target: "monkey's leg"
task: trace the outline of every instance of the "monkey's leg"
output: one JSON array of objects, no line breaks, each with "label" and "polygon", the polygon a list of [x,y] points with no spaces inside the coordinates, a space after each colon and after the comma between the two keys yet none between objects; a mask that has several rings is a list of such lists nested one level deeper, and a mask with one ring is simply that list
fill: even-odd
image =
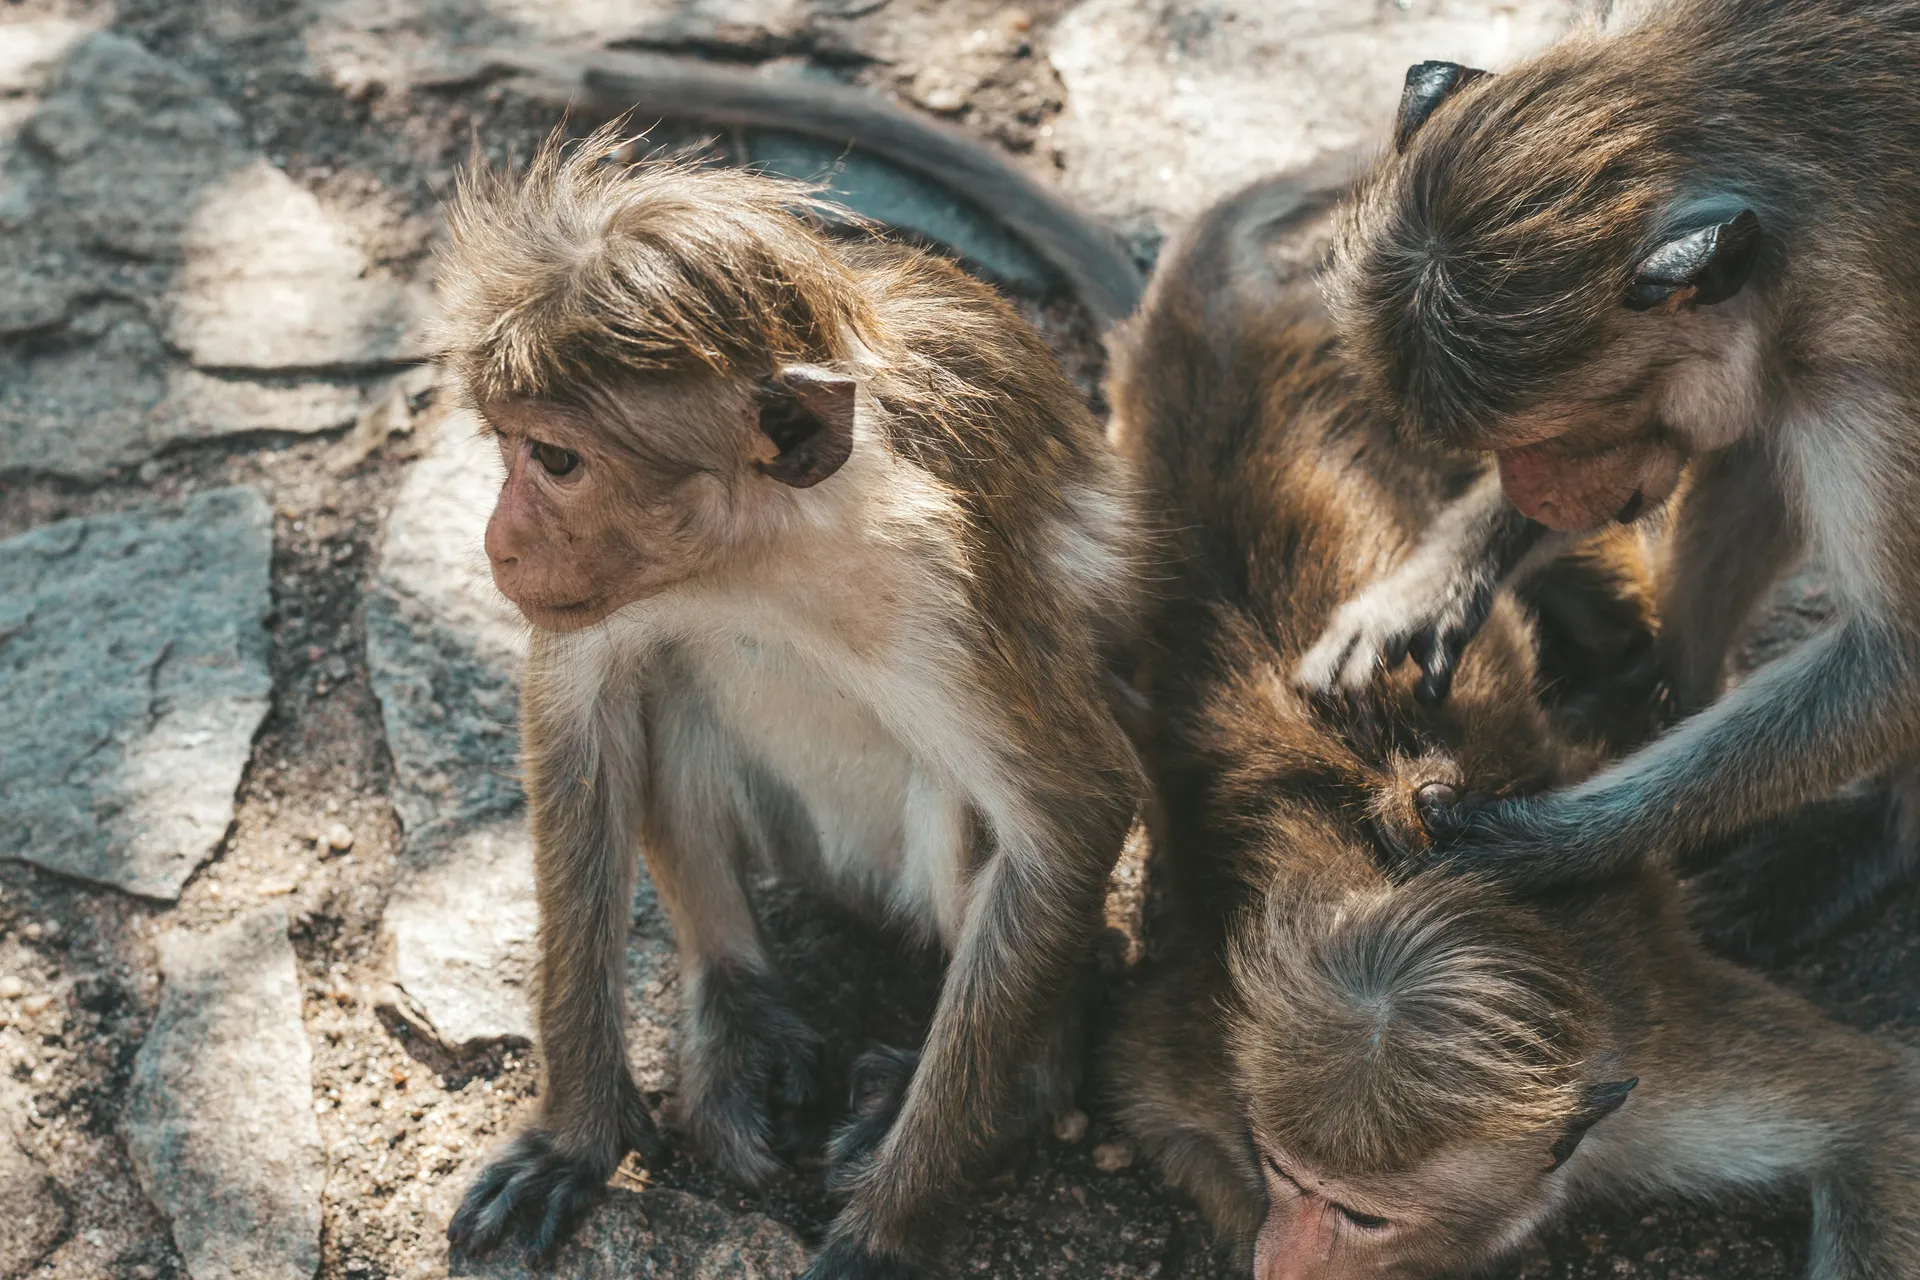
[{"label": "monkey's leg", "polygon": [[1722,691],[1727,658],[1761,598],[1800,547],[1800,534],[1790,508],[1778,490],[1771,462],[1761,446],[1743,442],[1700,460],[1667,539],[1659,589],[1657,660],[1671,686],[1679,715],[1693,714],[1713,701]]},{"label": "monkey's leg", "polygon": [[1391,669],[1411,654],[1424,673],[1415,691],[1424,702],[1439,702],[1446,698],[1461,654],[1485,620],[1498,586],[1512,583],[1556,555],[1566,541],[1517,512],[1502,494],[1498,474],[1490,473],[1439,515],[1405,564],[1337,609],[1321,637],[1299,662],[1294,678],[1301,688],[1320,694],[1362,691],[1382,670]]},{"label": "monkey's leg", "polygon": [[775,1150],[789,1145],[780,1129],[810,1103],[816,1088],[820,1040],[791,1008],[785,986],[770,962],[744,880],[754,842],[801,838],[805,824],[764,787],[703,698],[688,691],[660,697],[653,716],[653,785],[645,845],[649,869],[674,927],[680,961],[684,1011],[677,1118],[707,1156],[735,1181],[757,1186],[781,1170]]},{"label": "monkey's leg", "polygon": [[1905,1280],[1920,1273],[1920,1056],[1900,1049],[1901,1060],[1886,1070],[1873,1089],[1862,1089],[1848,1140],[1831,1153],[1813,1178],[1813,1216],[1809,1280]]},{"label": "monkey's leg", "polygon": [[1920,713],[1910,671],[1920,655],[1904,627],[1859,613],[1843,616],[1800,648],[1767,666],[1698,715],[1685,720],[1656,742],[1578,786],[1549,794],[1429,817],[1439,859],[1530,888],[1604,876],[1649,856],[1659,856],[1725,836],[1753,821],[1776,818],[1883,765],[1889,753],[1909,750]]},{"label": "monkey's leg", "polygon": [[605,688],[588,711],[560,706],[537,639],[523,698],[524,767],[534,843],[540,943],[537,1018],[545,1075],[540,1117],[514,1139],[471,1187],[447,1229],[454,1247],[478,1253],[516,1235],[530,1255],[542,1255],[558,1243],[597,1196],[625,1151],[636,1147],[652,1159],[661,1155],[661,1143],[626,1061],[624,983],[644,745],[639,699]]},{"label": "monkey's leg", "polygon": [[939,1234],[941,1212],[963,1184],[974,1163],[988,1150],[1040,1047],[1042,1026],[1072,989],[1074,972],[1090,945],[1105,880],[1132,820],[1131,797],[1038,797],[1027,802],[1031,813],[1072,813],[1073,832],[1000,830],[998,849],[974,877],[966,917],[924,1048],[893,1126],[863,1166],[845,1171],[849,1201],[831,1228],[824,1248],[807,1273],[807,1280],[870,1280],[921,1275],[913,1259],[927,1250]]}]

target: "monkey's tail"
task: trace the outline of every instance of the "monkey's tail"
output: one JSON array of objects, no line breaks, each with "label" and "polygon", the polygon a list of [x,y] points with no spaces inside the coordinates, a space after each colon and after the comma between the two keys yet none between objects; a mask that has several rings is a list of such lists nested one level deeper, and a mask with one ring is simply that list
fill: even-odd
[{"label": "monkey's tail", "polygon": [[655,55],[598,52],[582,62],[504,53],[498,58],[509,67],[543,76],[554,89],[585,108],[611,116],[630,112],[636,120],[679,119],[709,125],[785,131],[868,152],[899,168],[928,179],[976,207],[1023,242],[1066,282],[1104,332],[1133,311],[1142,294],[1142,274],[1115,234],[962,131],[909,112],[872,93],[844,85],[807,80],[775,79],[709,64]]}]

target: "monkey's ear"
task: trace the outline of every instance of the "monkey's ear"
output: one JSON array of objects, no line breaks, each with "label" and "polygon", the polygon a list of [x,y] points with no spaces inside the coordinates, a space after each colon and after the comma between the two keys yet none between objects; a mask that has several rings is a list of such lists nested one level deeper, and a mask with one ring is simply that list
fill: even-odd
[{"label": "monkey's ear", "polygon": [[1630,310],[1648,310],[1672,298],[1701,305],[1719,304],[1739,292],[1752,272],[1760,244],[1760,222],[1752,209],[1743,209],[1732,218],[1693,230],[1661,244],[1641,261],[1623,301]]},{"label": "monkey's ear", "polygon": [[1396,153],[1404,151],[1408,142],[1438,106],[1456,90],[1490,73],[1483,70],[1445,61],[1427,61],[1412,65],[1407,71],[1395,128],[1394,145]]},{"label": "monkey's ear", "polygon": [[1561,1136],[1549,1150],[1554,1159],[1547,1172],[1557,1170],[1572,1157],[1589,1130],[1621,1107],[1638,1083],[1638,1077],[1627,1080],[1597,1084],[1591,1087],[1583,1109],[1570,1120]]},{"label": "monkey's ear", "polygon": [[794,488],[808,488],[832,476],[851,456],[856,399],[854,378],[818,366],[797,364],[782,367],[762,383],[758,398],[758,427],[777,451],[772,459],[756,463],[761,471],[775,479]]}]

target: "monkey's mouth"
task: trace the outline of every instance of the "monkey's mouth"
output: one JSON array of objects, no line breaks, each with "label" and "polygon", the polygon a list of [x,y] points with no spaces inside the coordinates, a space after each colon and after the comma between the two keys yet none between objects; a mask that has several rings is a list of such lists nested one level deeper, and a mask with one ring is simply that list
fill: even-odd
[{"label": "monkey's mouth", "polygon": [[580,629],[599,621],[607,611],[605,598],[590,598],[570,603],[520,603],[520,610],[530,623],[541,630],[556,632],[566,632]]}]

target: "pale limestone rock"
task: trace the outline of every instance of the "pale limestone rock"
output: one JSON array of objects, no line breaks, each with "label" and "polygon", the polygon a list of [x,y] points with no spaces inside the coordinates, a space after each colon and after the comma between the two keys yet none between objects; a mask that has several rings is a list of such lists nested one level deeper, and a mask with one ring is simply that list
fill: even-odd
[{"label": "pale limestone rock", "polygon": [[185,262],[176,282],[168,326],[170,339],[199,367],[270,370],[366,366],[392,362],[418,352],[417,326],[426,309],[421,292],[374,269],[313,193],[264,161],[255,161],[209,185],[203,192],[181,240]]},{"label": "pale limestone rock", "polygon": [[1053,28],[1048,52],[1068,91],[1066,109],[1055,125],[1055,141],[1068,160],[1062,184],[1095,212],[1135,224],[1172,225],[1259,176],[1304,165],[1325,154],[1385,146],[1409,64],[1443,58],[1495,71],[1544,46],[1569,28],[1577,0],[1409,0],[1405,3],[1356,4],[1353,0],[1227,0],[1206,4],[1147,4],[1137,0],[1083,0]]},{"label": "pale limestone rock", "polygon": [[154,1025],[135,1060],[124,1129],[127,1147],[142,1188],[167,1217],[192,1280],[311,1280],[320,1262],[321,1198],[326,1168],[313,1106],[309,1051],[301,1016],[301,994],[283,908],[266,905],[201,934],[179,929],[159,941],[165,989]]}]

